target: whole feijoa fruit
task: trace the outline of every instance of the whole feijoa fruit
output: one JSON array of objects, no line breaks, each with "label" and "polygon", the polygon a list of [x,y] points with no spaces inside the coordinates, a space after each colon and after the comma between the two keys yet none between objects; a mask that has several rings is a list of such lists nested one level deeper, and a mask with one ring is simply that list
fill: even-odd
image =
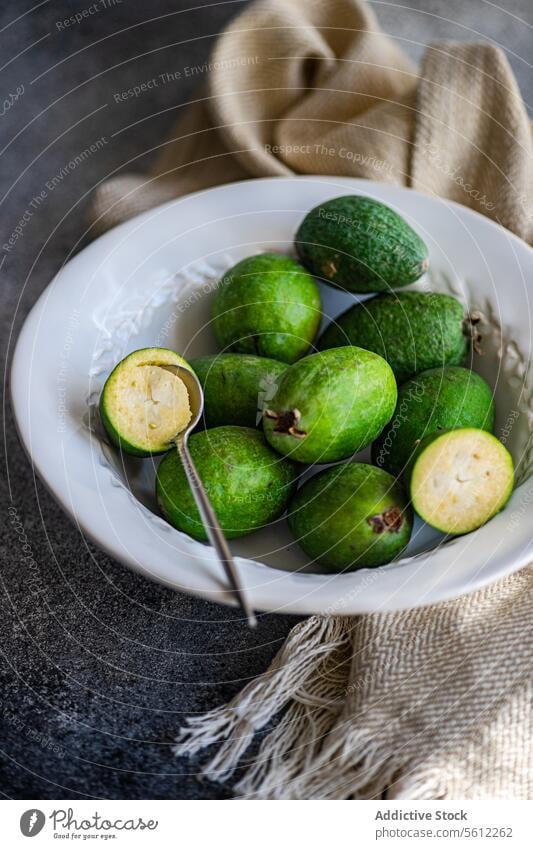
[{"label": "whole feijoa fruit", "polygon": [[402,217],[388,206],[370,197],[353,195],[339,197],[322,203],[310,211],[303,220],[296,234],[295,245],[301,262],[316,276],[340,288],[357,293],[384,292],[416,282],[429,266],[428,251],[422,239]]},{"label": "whole feijoa fruit", "polygon": [[469,369],[458,367],[448,367],[441,369],[433,369],[422,372],[400,386],[396,408],[390,422],[372,447],[373,462],[395,475],[405,472],[412,455],[418,444],[426,435],[442,430],[471,427],[492,431],[494,420],[494,405],[492,391],[483,378]]},{"label": "whole feijoa fruit", "polygon": [[168,451],[174,436],[186,427],[191,417],[188,393],[183,380],[164,367],[169,366],[180,366],[190,369],[188,363],[174,351],[163,348],[145,348],[133,352],[119,362],[107,379],[101,394],[99,407],[102,423],[112,443],[126,453],[143,457]]},{"label": "whole feijoa fruit", "polygon": [[267,440],[279,452],[301,463],[329,463],[346,458],[367,446],[382,430],[393,414],[397,396],[397,387],[391,368],[378,354],[353,346],[346,346],[311,355],[292,365],[281,377],[277,391],[264,414],[264,430]]},{"label": "whole feijoa fruit", "polygon": [[208,428],[224,425],[234,425],[252,427],[261,425],[264,408],[275,394],[280,377],[287,368],[287,364],[268,358],[253,355],[228,353],[191,359],[190,364],[200,381],[204,394],[203,425]]},{"label": "whole feijoa fruit", "polygon": [[389,562],[400,554],[409,542],[412,528],[412,512],[402,487],[391,475],[373,466],[357,463],[348,463],[331,467],[319,473],[303,484],[289,505],[288,520],[291,531],[306,554],[325,570],[332,572],[349,571],[364,567],[375,567]]},{"label": "whole feijoa fruit", "polygon": [[321,304],[318,285],[308,271],[289,257],[274,253],[266,253],[245,258],[224,274],[214,293],[212,308],[213,328],[218,343],[224,352],[238,352],[258,355],[292,363],[307,353],[317,333],[321,319]]},{"label": "whole feijoa fruit", "polygon": [[465,358],[471,333],[469,322],[459,301],[451,296],[441,293],[407,291],[380,295],[354,305],[329,325],[316,344],[320,350],[347,345],[356,345],[379,354],[390,364],[398,383],[403,383],[419,372],[432,368],[461,364]]},{"label": "whole feijoa fruit", "polygon": [[462,428],[455,430],[438,432],[425,437],[418,446],[409,467],[407,478],[413,507],[423,520],[442,532],[456,535],[471,532],[484,524],[504,507],[512,492],[514,480],[513,461],[508,451],[494,435],[482,429]]},{"label": "whole feijoa fruit", "polygon": [[[281,457],[267,445],[261,432],[255,429],[231,426],[224,426],[192,434],[188,443],[191,455],[223,531],[228,538],[241,537],[277,519],[284,511],[295,489],[297,473],[294,464]],[[205,541],[207,536],[177,452],[171,450],[160,463],[156,478],[156,494],[162,513],[173,526],[198,540]]]}]

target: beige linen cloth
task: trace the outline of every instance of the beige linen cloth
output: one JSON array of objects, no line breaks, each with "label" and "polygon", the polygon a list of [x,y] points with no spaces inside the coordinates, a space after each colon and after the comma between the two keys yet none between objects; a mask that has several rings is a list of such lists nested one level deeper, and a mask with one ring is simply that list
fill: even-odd
[{"label": "beige linen cloth", "polygon": [[[503,53],[490,44],[436,43],[428,48],[419,71],[380,29],[370,8],[356,0],[263,0],[246,8],[219,38],[211,57],[206,88],[184,109],[151,175],[122,175],[99,187],[90,214],[99,231],[179,194],[238,179],[297,173],[347,175],[387,181],[457,201],[484,213],[530,242],[533,236],[531,127],[513,75]],[[313,617],[295,627],[268,671],[226,706],[189,720],[174,750],[181,756],[218,743],[204,774],[220,780],[228,779],[243,759],[256,731],[278,718],[234,789],[249,798],[336,799],[359,798],[422,799],[531,798],[533,789],[532,666],[533,570],[529,567],[492,586],[456,600],[421,609],[356,617]]]}]

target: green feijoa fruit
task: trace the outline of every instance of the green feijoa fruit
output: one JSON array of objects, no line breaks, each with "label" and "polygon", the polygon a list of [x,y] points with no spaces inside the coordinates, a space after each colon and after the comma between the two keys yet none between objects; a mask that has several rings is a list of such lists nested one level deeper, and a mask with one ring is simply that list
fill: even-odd
[{"label": "green feijoa fruit", "polygon": [[318,286],[307,270],[290,258],[276,253],[266,253],[246,258],[238,263],[223,276],[214,294],[212,308],[213,328],[218,343],[224,351],[250,353],[292,363],[307,353],[318,331],[321,318],[321,304]]},{"label": "green feijoa fruit", "polygon": [[381,432],[393,413],[397,396],[396,382],[390,366],[378,354],[353,346],[346,346],[311,355],[292,365],[281,377],[278,389],[264,414],[264,430],[268,442],[279,452],[301,463],[329,463],[346,458],[365,447]]},{"label": "green feijoa fruit", "polygon": [[354,293],[382,292],[416,282],[429,266],[428,251],[421,238],[402,217],[388,206],[369,197],[352,195],[336,198],[318,205],[305,216],[296,234],[295,243],[300,260],[313,274],[338,287]]},{"label": "green feijoa fruit", "polygon": [[145,348],[133,352],[124,358],[109,375],[100,397],[100,413],[102,422],[111,441],[125,453],[143,457],[168,451],[173,437],[187,426],[191,417],[188,393],[184,383],[178,376],[165,369],[166,365],[176,365],[190,368],[187,362],[175,352],[164,348]]},{"label": "green feijoa fruit", "polygon": [[464,428],[431,434],[422,440],[417,449],[409,468],[408,481],[413,507],[424,521],[443,532],[456,535],[464,534],[479,528],[503,508],[512,493],[514,478],[513,462],[510,454],[494,435],[484,430],[475,428]]},{"label": "green feijoa fruit", "polygon": [[190,361],[190,365],[198,376],[204,392],[204,405],[203,422],[206,427],[211,428],[226,424],[253,427],[261,424],[263,410],[275,393],[281,375],[287,369],[287,364],[272,359],[244,354],[220,354],[197,358]]},{"label": "green feijoa fruit", "polygon": [[468,369],[459,367],[447,367],[442,369],[433,369],[422,372],[400,386],[394,415],[372,448],[373,462],[394,474],[399,474],[405,471],[412,454],[421,439],[436,431],[469,427],[481,428],[488,431],[492,431],[494,420],[494,403],[491,389],[481,377]]},{"label": "green feijoa fruit", "polygon": [[409,542],[412,528],[412,512],[402,487],[391,475],[373,466],[356,463],[347,463],[328,468],[307,481],[299,490],[289,506],[288,520],[291,531],[305,552],[323,568],[331,572],[340,572],[365,567],[375,567],[389,562],[400,554]]},{"label": "green feijoa fruit", "polygon": [[[223,531],[228,538],[241,537],[277,519],[284,511],[296,487],[296,473],[294,464],[280,457],[267,445],[261,432],[255,429],[232,426],[224,426],[192,434],[188,443],[191,455]],[[156,479],[156,494],[162,513],[173,526],[198,540],[205,541],[207,536],[177,452],[172,450],[161,460]]]},{"label": "green feijoa fruit", "polygon": [[450,365],[459,365],[464,361],[468,348],[468,339],[471,334],[469,321],[465,316],[463,307],[454,297],[444,294],[409,291],[380,295],[353,306],[329,325],[318,341],[319,350],[348,345],[356,345],[379,354],[389,362],[398,383],[402,383],[420,371]]}]

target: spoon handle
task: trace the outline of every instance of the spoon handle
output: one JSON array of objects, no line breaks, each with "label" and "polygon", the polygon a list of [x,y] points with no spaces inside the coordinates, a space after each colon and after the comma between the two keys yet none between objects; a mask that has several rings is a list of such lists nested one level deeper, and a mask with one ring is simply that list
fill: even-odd
[{"label": "spoon handle", "polygon": [[256,618],[242,587],[233,558],[226,539],[221,529],[217,518],[189,452],[186,438],[182,434],[175,439],[175,444],[203,523],[210,542],[215,549],[227,576],[233,591],[245,615],[250,627],[255,627],[257,623]]}]

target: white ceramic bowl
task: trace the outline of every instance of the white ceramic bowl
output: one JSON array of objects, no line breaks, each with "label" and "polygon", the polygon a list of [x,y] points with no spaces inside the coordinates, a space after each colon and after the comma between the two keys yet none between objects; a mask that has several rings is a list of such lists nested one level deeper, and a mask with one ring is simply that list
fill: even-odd
[{"label": "white ceramic bowl", "polygon": [[[247,255],[266,250],[291,251],[292,237],[304,214],[321,201],[347,193],[365,193],[394,207],[418,230],[430,248],[431,273],[414,288],[452,292],[482,316],[483,355],[474,359],[474,366],[494,387],[497,407],[496,434],[507,444],[518,465],[518,485],[506,509],[475,533],[446,542],[435,532],[418,521],[406,557],[382,568],[334,576],[306,573],[307,559],[292,540],[283,520],[232,544],[246,589],[255,609],[301,613],[350,613],[407,608],[454,597],[501,577],[532,560],[531,529],[533,487],[530,479],[532,414],[531,377],[527,369],[531,348],[531,303],[533,292],[533,250],[503,228],[459,205],[388,185],[346,178],[302,177],[244,181],[181,198],[140,216],[106,234],[70,261],[50,284],[29,315],[18,340],[11,373],[12,401],[21,438],[39,475],[85,534],[116,559],[152,578],[180,590],[227,603],[231,601],[213,551],[170,527],[157,514],[153,493],[155,461],[128,460],[126,464],[88,428],[89,413],[112,366],[129,351],[152,344],[171,347],[188,357],[216,351],[209,326],[209,294],[224,268]],[[353,296],[323,286],[324,313],[335,317],[353,301]]]}]

